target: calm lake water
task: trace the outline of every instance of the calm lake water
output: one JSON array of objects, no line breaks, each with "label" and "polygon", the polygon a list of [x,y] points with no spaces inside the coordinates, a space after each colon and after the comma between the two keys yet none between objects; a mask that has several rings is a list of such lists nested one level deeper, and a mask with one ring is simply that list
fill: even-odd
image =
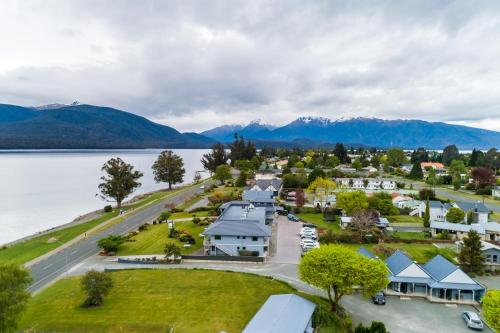
[{"label": "calm lake water", "polygon": [[[120,157],[126,162],[134,165],[135,169],[145,173],[139,181],[143,184],[129,198],[140,194],[168,187],[162,183],[158,184],[154,181],[151,167],[161,150],[65,150],[49,151],[41,150],[19,151],[0,151],[0,245],[71,221],[81,215],[101,208],[107,204],[97,195],[98,191],[97,187],[103,174],[100,169],[107,160],[113,157]],[[184,179],[185,183],[191,182],[196,171],[202,170],[200,159],[207,150],[201,149],[174,149],[173,151],[183,158],[186,171]],[[208,175],[202,173],[203,178]]]}]

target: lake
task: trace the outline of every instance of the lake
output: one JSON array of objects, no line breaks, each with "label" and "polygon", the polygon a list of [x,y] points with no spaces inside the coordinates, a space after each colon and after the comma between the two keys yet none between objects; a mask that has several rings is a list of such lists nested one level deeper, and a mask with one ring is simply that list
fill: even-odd
[{"label": "lake", "polygon": [[[70,222],[81,215],[104,207],[107,203],[97,195],[98,191],[97,187],[103,174],[101,170],[102,165],[109,159],[113,157],[120,157],[126,162],[131,164],[145,175],[139,181],[143,184],[128,199],[136,195],[168,187],[164,182],[159,184],[154,181],[151,166],[162,150],[156,149],[146,150],[46,150],[0,151],[0,245],[56,226]],[[183,158],[186,171],[184,183],[192,182],[195,172],[202,170],[200,159],[208,150],[202,149],[173,149],[174,153],[179,155]],[[203,178],[208,175],[202,173]]]}]

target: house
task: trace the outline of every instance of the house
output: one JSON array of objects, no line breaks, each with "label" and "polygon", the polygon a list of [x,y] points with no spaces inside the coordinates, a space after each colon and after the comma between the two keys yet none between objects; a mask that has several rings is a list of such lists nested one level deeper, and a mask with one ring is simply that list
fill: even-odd
[{"label": "house", "polygon": [[420,200],[417,200],[409,196],[403,195],[396,195],[392,200],[394,206],[401,209],[405,208],[414,209],[418,208],[420,206],[421,202]]},{"label": "house", "polygon": [[483,224],[488,222],[488,218],[490,211],[483,203],[479,202],[455,202],[457,203],[452,203],[450,207],[447,207],[448,209],[452,207],[461,209],[465,214],[464,223],[467,223],[467,215],[471,213],[473,218],[472,219],[472,223],[478,223]]},{"label": "house", "polygon": [[255,183],[251,189],[255,191],[272,191],[273,193],[273,197],[277,197],[281,191],[282,189],[282,180],[278,178],[273,178],[271,179],[256,179]]},{"label": "house", "polygon": [[381,185],[382,189],[387,190],[393,190],[397,188],[397,182],[391,179],[382,179]]},{"label": "house", "polygon": [[[486,270],[493,271],[500,270],[500,246],[484,241],[481,241],[481,251],[485,259]],[[463,245],[463,241],[458,241],[455,243],[457,246],[457,252],[460,252]]]},{"label": "house", "polygon": [[[439,201],[431,200],[429,202],[430,221],[437,221],[444,222],[447,211],[445,205]],[[424,217],[426,208],[426,201],[422,201],[419,206],[418,216],[422,218]]]},{"label": "house", "polygon": [[433,302],[456,303],[474,304],[479,302],[484,294],[485,288],[480,284],[471,278],[458,267],[440,255],[436,256],[424,265],[420,265],[412,261],[406,254],[398,250],[385,261],[390,273],[388,277],[390,282],[386,290],[388,294],[424,297]]},{"label": "house", "polygon": [[253,204],[254,206],[259,207],[272,206],[274,205],[273,192],[271,191],[260,191],[248,190],[244,190],[242,196],[243,201],[247,201]]},{"label": "house", "polygon": [[286,167],[288,163],[288,160],[280,160],[275,162],[277,169],[282,170],[284,170]]},{"label": "house", "polygon": [[407,173],[410,173],[413,167],[413,165],[411,164],[404,164],[403,165],[402,164],[400,168],[403,172]]},{"label": "house", "polygon": [[424,174],[426,174],[428,169],[433,169],[435,170],[437,175],[446,173],[446,170],[443,163],[435,162],[421,162],[420,165]]},{"label": "house", "polygon": [[271,229],[266,223],[267,216],[266,207],[256,207],[247,202],[229,202],[215,222],[213,223],[203,231],[204,241],[204,250],[207,255],[227,255],[231,256],[246,255],[266,256],[269,248],[269,240],[272,234]]},{"label": "house", "polygon": [[381,190],[379,189],[388,190],[393,190],[397,188],[396,181],[391,179],[371,178],[336,178],[335,181],[341,188],[360,189],[365,190]]},{"label": "house", "polygon": [[[379,217],[374,219],[375,225],[376,226],[381,229],[383,229],[389,226],[389,222],[387,218],[381,217]],[[341,228],[345,229],[347,227],[352,223],[352,217],[348,216],[341,216],[340,219],[340,224]]]},{"label": "house", "polygon": [[245,333],[314,333],[312,318],[316,305],[312,302],[304,298],[294,294],[280,294],[270,296],[246,326],[242,332]]}]

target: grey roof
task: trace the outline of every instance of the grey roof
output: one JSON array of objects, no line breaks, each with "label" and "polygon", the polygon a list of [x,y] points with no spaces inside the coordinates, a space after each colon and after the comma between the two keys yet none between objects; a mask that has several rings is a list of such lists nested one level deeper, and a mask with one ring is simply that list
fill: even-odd
[{"label": "grey roof", "polygon": [[273,192],[271,191],[262,191],[247,190],[243,191],[243,200],[253,202],[273,202],[275,201],[271,198],[273,197]]},{"label": "grey roof", "polygon": [[478,232],[480,234],[485,234],[485,226],[480,224],[472,224],[470,225],[459,223],[443,222],[431,221],[430,226],[431,228],[436,229],[440,229],[456,231],[467,232],[474,230]]},{"label": "grey roof", "polygon": [[264,304],[254,316],[244,329],[242,333],[304,333],[316,307],[314,303],[294,294],[283,294],[270,296]]},{"label": "grey roof", "polygon": [[483,213],[489,213],[490,211],[483,203],[479,202],[456,202],[455,204],[462,210],[466,212],[471,211]]},{"label": "grey roof", "polygon": [[429,207],[432,208],[440,208],[444,207],[443,203],[439,201],[434,200],[430,200],[429,203]]},{"label": "grey roof", "polygon": [[213,222],[204,232],[203,230],[203,235],[210,235],[233,236],[248,236],[267,237],[271,236],[271,228],[256,221],[228,220],[222,220],[224,221]]},{"label": "grey roof", "polygon": [[372,259],[378,258],[377,257],[363,246],[362,246],[357,250],[357,254],[358,253]]},{"label": "grey roof", "polygon": [[396,275],[398,274],[412,264],[413,262],[406,254],[399,250],[396,250],[390,257],[386,259],[386,263],[392,275]]},{"label": "grey roof", "polygon": [[246,205],[240,205],[238,201],[236,204],[231,204],[234,202],[230,202],[230,204],[219,217],[216,221],[231,220],[239,220],[256,221],[262,224],[265,224],[266,214],[266,207],[256,207],[247,202],[246,201]]},{"label": "grey roof", "polygon": [[435,281],[440,281],[459,268],[453,264],[442,256],[441,255],[437,255],[424,265],[423,268]]},{"label": "grey roof", "polygon": [[256,180],[256,185],[263,190],[267,189],[271,184],[277,191],[282,185],[282,180],[278,178],[274,178],[272,179],[262,179]]}]

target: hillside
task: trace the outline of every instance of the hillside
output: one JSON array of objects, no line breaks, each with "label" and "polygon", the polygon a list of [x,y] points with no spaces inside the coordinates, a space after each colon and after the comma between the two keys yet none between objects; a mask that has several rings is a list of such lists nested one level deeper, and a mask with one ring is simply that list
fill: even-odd
[{"label": "hillside", "polygon": [[[237,132],[247,138],[258,141],[275,142],[307,142],[312,146],[323,146],[328,143],[332,144],[339,142],[350,144],[379,147],[383,148],[396,146],[406,148],[413,148],[422,147],[440,149],[450,144],[455,144],[462,149],[500,147],[500,132],[437,122],[429,122],[418,120],[386,120],[370,118],[357,118],[333,121],[326,118],[302,117],[282,127],[272,128],[262,128],[258,131],[253,130],[254,124],[241,128]],[[230,141],[234,134],[234,130],[230,126],[226,126],[227,131],[218,127],[216,136],[211,135],[213,130],[202,132],[202,134],[217,140]]]},{"label": "hillside", "polygon": [[100,149],[139,148],[205,148],[213,144],[213,140],[196,133],[181,133],[170,127],[154,123],[142,117],[112,108],[78,104],[66,106],[56,105],[52,107],[30,108],[4,104],[0,104],[0,149],[67,149],[84,148]]}]

